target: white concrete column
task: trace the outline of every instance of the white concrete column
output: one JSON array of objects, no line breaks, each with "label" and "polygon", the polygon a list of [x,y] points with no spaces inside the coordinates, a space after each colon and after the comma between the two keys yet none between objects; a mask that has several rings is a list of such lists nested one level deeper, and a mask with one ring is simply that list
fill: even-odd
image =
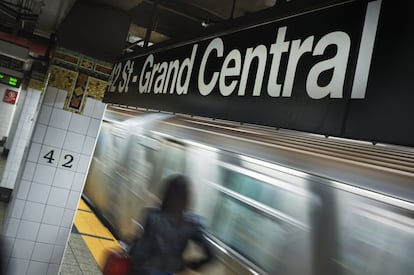
[{"label": "white concrete column", "polygon": [[93,153],[106,104],[88,97],[82,114],[73,113],[63,109],[67,94],[66,90],[49,87],[45,94],[30,142],[29,152],[22,164],[23,172],[15,187],[10,204],[10,211],[7,216],[3,233],[5,240],[10,248],[6,257],[8,275],[21,275],[25,274],[36,275],[57,275],[71,230],[75,213],[83,188]]}]

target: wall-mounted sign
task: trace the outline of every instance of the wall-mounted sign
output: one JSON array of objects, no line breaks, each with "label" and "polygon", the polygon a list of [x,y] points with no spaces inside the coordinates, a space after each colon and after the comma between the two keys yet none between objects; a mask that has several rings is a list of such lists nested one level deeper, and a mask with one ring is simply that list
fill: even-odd
[{"label": "wall-mounted sign", "polygon": [[5,102],[11,104],[16,104],[17,102],[18,96],[18,92],[12,90],[6,89],[5,94],[4,92],[3,102]]},{"label": "wall-mounted sign", "polygon": [[[359,130],[355,130],[362,120],[353,120],[356,115],[363,116],[377,112],[374,105],[380,93],[389,97],[384,101],[396,100],[395,91],[388,92],[378,89],[371,91],[368,86],[378,80],[389,80],[388,76],[400,69],[396,62],[412,56],[411,49],[403,59],[397,58],[388,61],[392,68],[383,67],[382,75],[373,77],[370,73],[374,68],[370,63],[390,56],[390,52],[402,55],[401,49],[410,49],[404,40],[404,47],[396,51],[391,50],[396,47],[388,27],[382,30],[380,51],[382,55],[376,54],[373,47],[377,45],[377,30],[381,23],[380,15],[385,18],[396,16],[395,12],[406,10],[401,6],[408,5],[403,1],[378,0],[374,1],[354,0],[336,4],[240,30],[218,33],[191,43],[175,45],[151,51],[144,55],[121,61],[114,65],[108,89],[105,95],[104,102],[243,122],[298,130],[329,135],[405,144],[414,144],[414,129],[405,127],[402,135],[397,137],[386,134],[383,125],[378,125],[374,134],[365,130],[377,124],[370,123]],[[404,21],[395,28],[405,28],[405,34],[400,35],[411,42],[412,23]],[[388,10],[380,7],[387,1],[393,8]],[[387,26],[396,24],[387,20]],[[406,137],[407,130],[413,138]],[[395,114],[403,111],[397,108]]]},{"label": "wall-mounted sign", "polygon": [[11,86],[15,87],[19,87],[21,83],[21,79],[16,77],[11,76],[3,73],[0,73],[0,83],[2,83]]},{"label": "wall-mounted sign", "polygon": [[0,67],[3,67],[12,70],[20,72],[24,72],[23,71],[24,62],[18,59],[13,58],[0,54]]}]

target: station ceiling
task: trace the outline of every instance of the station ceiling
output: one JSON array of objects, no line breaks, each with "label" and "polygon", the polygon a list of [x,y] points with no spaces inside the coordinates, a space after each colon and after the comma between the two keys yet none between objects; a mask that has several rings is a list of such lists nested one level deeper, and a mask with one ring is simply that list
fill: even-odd
[{"label": "station ceiling", "polygon": [[[196,35],[208,27],[230,19],[239,17],[272,7],[276,4],[275,0],[0,0],[0,28],[2,32],[12,33],[16,35],[27,34],[48,38],[51,34],[56,32],[70,10],[77,1],[100,6],[107,6],[124,12],[126,17],[130,18],[131,24],[125,47],[132,50],[140,39],[144,38],[147,30],[153,22],[153,30],[149,42],[156,43],[173,38],[185,37]],[[289,2],[289,0],[276,0],[279,2]]]}]

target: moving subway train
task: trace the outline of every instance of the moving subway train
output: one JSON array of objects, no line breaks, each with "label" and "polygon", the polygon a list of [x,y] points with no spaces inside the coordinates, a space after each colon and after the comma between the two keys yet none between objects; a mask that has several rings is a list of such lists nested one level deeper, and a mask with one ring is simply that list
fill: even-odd
[{"label": "moving subway train", "polygon": [[135,229],[134,220],[141,222],[140,215],[143,207],[157,206],[163,179],[172,173],[183,173],[192,179],[192,209],[203,217],[209,239],[217,250],[218,260],[201,273],[206,274],[380,274],[414,274],[414,262],[412,258],[414,248],[414,151],[408,148],[380,145],[288,131],[185,116],[122,109],[112,106],[106,112],[83,194],[94,208],[107,222],[121,240],[128,241]]}]

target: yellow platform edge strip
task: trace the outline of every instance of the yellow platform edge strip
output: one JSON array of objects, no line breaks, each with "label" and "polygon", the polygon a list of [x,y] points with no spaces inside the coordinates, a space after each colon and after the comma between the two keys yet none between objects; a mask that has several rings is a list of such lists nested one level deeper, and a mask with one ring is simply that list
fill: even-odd
[{"label": "yellow platform edge strip", "polygon": [[99,220],[91,210],[81,198],[78,206],[78,210],[75,215],[74,224],[76,228],[81,235],[83,240],[94,258],[98,266],[102,269],[106,259],[107,254],[109,250],[115,249],[119,250],[120,246],[118,242],[110,232]]}]

